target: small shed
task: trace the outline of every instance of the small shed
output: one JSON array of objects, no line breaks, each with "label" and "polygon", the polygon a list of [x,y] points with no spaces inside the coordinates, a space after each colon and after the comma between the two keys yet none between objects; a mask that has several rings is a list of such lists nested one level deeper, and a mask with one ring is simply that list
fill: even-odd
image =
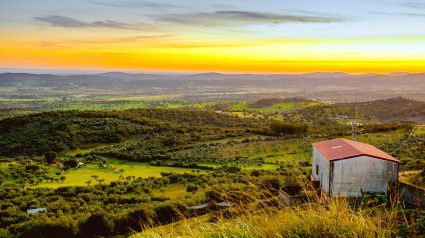
[{"label": "small shed", "polygon": [[363,193],[368,192],[388,195],[389,188],[396,186],[398,181],[398,171],[399,161],[391,156],[371,145],[341,138],[337,139],[320,142],[313,144],[312,181],[319,181],[323,192],[328,196],[334,197],[345,196],[360,197]]},{"label": "small shed", "polygon": [[37,213],[46,211],[46,208],[38,208],[36,209],[31,209],[27,210],[27,213],[28,215],[35,214]]}]

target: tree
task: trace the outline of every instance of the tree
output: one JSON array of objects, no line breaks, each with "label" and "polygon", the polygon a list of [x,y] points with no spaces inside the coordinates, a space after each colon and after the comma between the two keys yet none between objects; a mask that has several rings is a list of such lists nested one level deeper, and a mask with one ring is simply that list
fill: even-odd
[{"label": "tree", "polygon": [[61,176],[60,179],[63,183],[64,182],[66,178],[65,176]]},{"label": "tree", "polygon": [[58,155],[58,153],[54,151],[48,151],[47,153],[46,151],[45,158],[47,163],[50,164],[56,163],[56,161],[55,161]]},{"label": "tree", "polygon": [[131,211],[127,214],[122,217],[115,222],[115,231],[119,233],[127,233],[130,231],[140,231],[144,228],[151,224],[154,216],[153,210],[149,208],[144,206],[140,206]]},{"label": "tree", "polygon": [[112,232],[113,228],[113,223],[108,217],[106,213],[95,213],[90,216],[85,222],[81,224],[80,229],[80,231],[83,237],[97,237],[101,236],[103,237],[110,236]]},{"label": "tree", "polygon": [[165,203],[161,203],[157,205],[154,209],[157,218],[159,222],[164,223],[175,221],[185,216],[187,212],[187,205],[181,202],[169,202]]},{"label": "tree", "polygon": [[71,222],[67,220],[67,219],[63,217],[59,217],[58,219],[48,220],[40,220],[30,223],[22,228],[23,230],[19,237],[27,238],[40,237],[59,237],[68,238],[75,237],[77,228],[75,222]]},{"label": "tree", "polygon": [[169,137],[167,137],[163,142],[165,146],[171,146],[177,143],[178,141],[175,135]]},{"label": "tree", "polygon": [[279,121],[275,121],[270,125],[270,129],[275,135],[300,134],[306,133],[310,130],[308,124],[301,122],[296,122],[286,123]]},{"label": "tree", "polygon": [[278,192],[280,188],[283,184],[279,176],[271,175],[267,176],[266,176],[261,179],[261,188],[262,188],[272,193],[273,194],[278,194]]},{"label": "tree", "polygon": [[33,165],[29,165],[25,167],[25,170],[29,172],[35,172],[39,170],[40,168],[38,165],[34,164]]},{"label": "tree", "polygon": [[65,165],[63,166],[70,168],[74,168],[76,167],[78,163],[77,160],[73,159],[68,159],[70,160],[65,160],[63,164]]},{"label": "tree", "polygon": [[187,186],[186,192],[187,191],[188,192],[192,192],[194,195],[197,190],[198,190],[198,186],[190,184]]},{"label": "tree", "polygon": [[227,172],[232,173],[240,172],[241,170],[241,168],[239,166],[235,165],[224,165],[222,168],[223,170]]}]

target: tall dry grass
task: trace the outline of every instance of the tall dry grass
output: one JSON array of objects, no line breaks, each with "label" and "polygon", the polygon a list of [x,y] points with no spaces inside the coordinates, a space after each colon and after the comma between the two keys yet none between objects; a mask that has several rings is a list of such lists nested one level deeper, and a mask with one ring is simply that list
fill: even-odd
[{"label": "tall dry grass", "polygon": [[[327,204],[321,203],[319,196],[311,198],[308,202],[295,207],[265,206],[259,206],[257,202],[227,201],[235,205],[232,209],[210,212],[208,215],[184,220],[164,226],[148,229],[141,233],[136,234],[132,237],[150,237],[154,238],[165,237],[235,237],[354,237],[391,237],[397,235],[397,214],[399,210],[395,204],[390,208],[353,206],[353,201],[349,199],[333,199]],[[304,178],[297,183],[309,189],[311,185]],[[244,194],[245,198],[250,194]]]},{"label": "tall dry grass", "polygon": [[267,211],[259,212],[246,212],[235,217],[231,218],[219,217],[215,222],[210,222],[203,219],[196,219],[186,220],[175,226],[159,227],[137,234],[133,237],[392,237],[395,233],[395,227],[390,220],[391,215],[384,212],[375,213],[372,217],[368,214],[371,212],[362,210],[355,211],[344,201],[340,200],[328,206],[318,205],[307,205],[296,208],[274,209],[267,208]]}]

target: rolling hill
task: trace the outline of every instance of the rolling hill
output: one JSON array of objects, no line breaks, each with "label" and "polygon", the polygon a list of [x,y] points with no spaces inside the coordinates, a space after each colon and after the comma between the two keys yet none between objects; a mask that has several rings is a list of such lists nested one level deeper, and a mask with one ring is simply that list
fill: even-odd
[{"label": "rolling hill", "polygon": [[381,100],[377,100],[368,102],[353,103],[337,104],[338,106],[347,107],[356,110],[365,114],[376,118],[383,122],[416,122],[421,124],[425,123],[425,102],[418,101],[400,97],[396,97],[398,98],[393,98]]},{"label": "rolling hill", "polygon": [[391,96],[401,96],[425,100],[425,74],[373,74],[353,75],[342,73],[278,74],[223,74],[215,73],[193,74],[131,74],[119,72],[108,72],[110,73],[79,75],[64,75],[16,73],[6,73],[0,74],[0,98],[7,98],[12,96],[10,93],[15,91],[14,97],[18,97],[23,92],[32,92],[29,90],[36,90],[33,95],[47,90],[48,95],[54,94],[50,90],[66,95],[84,92],[85,94],[94,95],[102,93],[113,94],[143,93],[149,95],[170,95],[181,94],[180,100],[233,100],[252,101],[267,97],[304,97],[338,102],[355,101],[366,101],[387,98]]}]

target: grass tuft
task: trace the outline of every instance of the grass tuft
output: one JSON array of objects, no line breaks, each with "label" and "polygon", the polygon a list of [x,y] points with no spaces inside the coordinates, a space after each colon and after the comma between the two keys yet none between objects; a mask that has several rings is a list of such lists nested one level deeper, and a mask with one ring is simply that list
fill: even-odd
[{"label": "grass tuft", "polygon": [[237,211],[233,211],[234,214],[229,216],[225,210],[209,214],[205,216],[188,219],[179,222],[164,226],[156,227],[135,235],[132,237],[147,237],[151,238],[164,237],[201,237],[210,238],[221,237],[225,238],[230,237],[341,237],[390,237],[396,235],[396,228],[394,224],[391,220],[395,217],[395,210],[354,208],[349,205],[349,201],[344,199],[332,200],[331,205],[325,205],[312,203],[308,203],[297,207],[263,207],[251,206],[239,207]]}]

